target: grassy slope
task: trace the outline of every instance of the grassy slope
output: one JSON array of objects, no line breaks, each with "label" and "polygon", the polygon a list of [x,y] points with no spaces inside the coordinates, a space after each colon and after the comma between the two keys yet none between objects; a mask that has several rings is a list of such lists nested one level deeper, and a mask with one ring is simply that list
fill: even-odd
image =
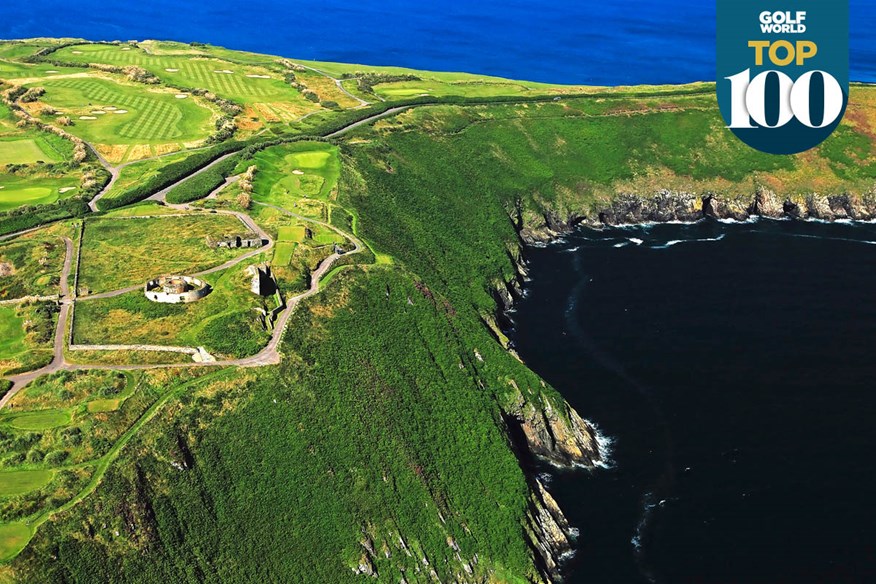
[{"label": "grassy slope", "polygon": [[[455,313],[438,298],[435,302],[416,289],[410,276],[390,269],[341,274],[326,298],[295,314],[285,346],[288,358],[282,368],[264,371],[249,385],[234,384],[211,398],[190,399],[141,437],[127,463],[113,469],[96,501],[110,502],[75,509],[69,520],[44,526],[16,564],[23,580],[42,583],[66,576],[79,582],[151,582],[172,576],[174,582],[195,582],[209,574],[215,582],[286,581],[339,583],[358,581],[349,568],[359,561],[364,527],[379,551],[385,542],[394,557],[377,561],[382,581],[397,582],[402,565],[411,571],[425,553],[444,582],[461,569],[446,541],[449,535],[458,542],[464,559],[480,554],[479,574],[494,569],[506,581],[518,581],[533,568],[520,523],[526,507],[526,483],[499,425],[499,410],[490,392],[512,374],[523,388],[538,381],[520,364],[495,345],[477,321]],[[119,537],[111,537],[98,527],[118,512],[134,518],[135,530],[124,526]],[[183,460],[181,449],[192,453],[188,472],[174,471],[166,459]],[[97,539],[71,537],[88,529],[93,524],[102,535]],[[414,554],[410,559],[396,545],[400,534]],[[472,342],[483,352],[484,363],[474,360]],[[221,411],[223,418],[203,426]]]}]

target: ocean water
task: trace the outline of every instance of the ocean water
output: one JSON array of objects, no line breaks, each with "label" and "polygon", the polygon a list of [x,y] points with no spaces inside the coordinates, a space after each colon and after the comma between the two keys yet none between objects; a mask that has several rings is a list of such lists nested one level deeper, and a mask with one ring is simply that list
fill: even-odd
[{"label": "ocean water", "polygon": [[613,440],[611,468],[586,475],[543,468],[551,490],[580,533],[578,553],[569,566],[571,583],[876,583],[876,471],[872,466],[876,421],[876,301],[876,225],[826,224],[763,220],[752,224],[699,223],[580,232],[555,245],[528,251],[533,279],[514,313],[513,339],[522,358]]},{"label": "ocean water", "polygon": [[[88,0],[4,0],[0,5],[0,38],[70,36],[101,40],[159,39],[208,42],[229,47],[297,58],[468,72],[555,83],[611,85],[704,81],[715,80],[715,2],[699,0],[554,0],[549,3],[532,0],[483,0],[479,2],[452,0],[363,2],[343,0],[303,3],[283,0],[205,1],[151,0],[147,2]],[[876,23],[876,5],[868,0],[851,0],[851,77],[857,81],[876,81],[876,49],[871,32]]]}]

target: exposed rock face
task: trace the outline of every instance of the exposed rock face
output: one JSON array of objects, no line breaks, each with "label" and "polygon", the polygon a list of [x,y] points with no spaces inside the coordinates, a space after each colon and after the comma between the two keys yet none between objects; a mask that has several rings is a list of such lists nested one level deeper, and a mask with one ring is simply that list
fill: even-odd
[{"label": "exposed rock face", "polygon": [[759,188],[756,193],[751,209],[751,214],[771,218],[779,218],[784,216],[784,206],[782,201],[771,191]]},{"label": "exposed rock face", "polygon": [[599,221],[606,224],[617,224],[680,221],[695,221],[702,218],[702,201],[698,196],[687,193],[678,193],[664,190],[657,193],[652,197],[642,197],[632,194],[622,194],[612,201],[609,208],[599,214]]},{"label": "exposed rock face", "polygon": [[571,212],[564,214],[551,210],[539,215],[519,214],[516,223],[522,240],[527,243],[546,243],[572,231],[576,227],[583,224],[593,226],[668,222],[672,221],[693,222],[705,217],[743,221],[753,217],[808,219],[831,221],[843,219],[860,220],[876,220],[876,193],[870,192],[861,195],[848,193],[825,195],[814,193],[789,196],[781,196],[766,188],[758,188],[754,194],[721,194],[709,193],[702,195],[664,190],[648,195],[620,193],[600,211],[587,215]]},{"label": "exposed rock face", "polygon": [[564,402],[558,406],[552,404],[549,399],[540,397],[536,404],[526,400],[517,389],[517,396],[513,407],[506,412],[507,420],[516,436],[523,439],[524,444],[517,443],[518,448],[525,447],[528,453],[545,459],[558,466],[567,467],[577,466],[591,468],[604,459],[596,439],[596,432],[571,406]]},{"label": "exposed rock face", "polygon": [[546,583],[561,580],[561,569],[562,563],[566,556],[572,552],[572,539],[575,533],[556,502],[538,479],[534,479],[531,500],[531,506],[528,515],[528,535],[530,539],[530,543],[543,563],[542,570]]}]

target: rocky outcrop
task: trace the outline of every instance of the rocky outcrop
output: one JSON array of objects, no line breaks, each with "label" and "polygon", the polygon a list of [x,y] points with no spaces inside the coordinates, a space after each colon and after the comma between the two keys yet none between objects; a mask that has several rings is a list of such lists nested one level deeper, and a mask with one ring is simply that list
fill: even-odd
[{"label": "rocky outcrop", "polygon": [[573,547],[573,540],[577,533],[575,529],[570,527],[569,523],[555,500],[547,491],[538,479],[534,479],[528,515],[527,534],[531,544],[542,564],[541,569],[543,576],[548,583],[561,580],[561,570],[563,561],[571,555]]},{"label": "rocky outcrop", "polygon": [[571,213],[563,215],[556,211],[547,211],[540,215],[520,215],[519,233],[522,240],[530,244],[546,243],[570,232],[580,225],[598,227],[604,225],[625,225],[667,222],[693,222],[707,217],[743,221],[755,216],[777,219],[783,218],[830,221],[839,220],[856,220],[867,221],[876,219],[876,192],[857,194],[846,193],[825,195],[814,193],[786,196],[781,196],[771,190],[761,187],[751,194],[739,193],[707,193],[702,195],[664,190],[648,195],[620,193],[598,211],[587,214]]},{"label": "rocky outcrop", "polygon": [[627,193],[621,194],[612,201],[607,209],[599,213],[599,222],[606,224],[620,224],[679,221],[687,222],[699,220],[703,215],[701,198],[695,195],[687,193],[679,193],[663,190],[650,197],[643,197]]},{"label": "rocky outcrop", "polygon": [[586,421],[568,404],[563,401],[558,405],[552,404],[549,398],[542,396],[534,397],[527,400],[515,385],[516,395],[511,406],[506,409],[506,419],[517,449],[546,460],[560,467],[582,467],[591,468],[603,461],[604,454],[600,450],[595,429]]}]

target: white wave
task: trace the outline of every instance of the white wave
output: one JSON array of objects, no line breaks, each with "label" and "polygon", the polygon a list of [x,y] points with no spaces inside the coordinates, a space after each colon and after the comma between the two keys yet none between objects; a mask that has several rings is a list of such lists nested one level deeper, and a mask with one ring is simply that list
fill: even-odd
[{"label": "white wave", "polygon": [[629,238],[629,241],[637,245],[641,245],[645,242],[641,239],[637,238]]},{"label": "white wave", "polygon": [[574,253],[580,250],[582,246],[576,246],[571,248],[562,250],[563,253]]},{"label": "white wave", "polygon": [[720,241],[726,236],[726,234],[722,234],[718,236],[713,238],[699,238],[684,240],[671,240],[664,244],[650,247],[652,249],[665,249],[681,243],[713,242]]},{"label": "white wave", "polygon": [[559,561],[561,564],[566,562],[571,559],[576,555],[576,551],[574,550],[570,550],[563,552],[559,557]]},{"label": "white wave", "polygon": [[612,245],[615,248],[620,248],[625,247],[629,245],[629,242],[623,242]]},{"label": "white wave", "polygon": [[725,218],[717,219],[718,222],[724,224],[753,224],[759,221],[760,217],[756,215],[753,215],[742,221],[732,218]]},{"label": "white wave", "polygon": [[615,462],[612,458],[613,450],[615,439],[605,434],[597,424],[587,419],[586,422],[592,429],[600,459],[594,463],[597,468],[606,469],[612,469],[616,466]]},{"label": "white wave", "polygon": [[869,245],[876,245],[876,241],[870,240],[859,240],[850,238],[834,237],[803,234],[788,234],[789,237],[820,240],[833,241],[838,241],[854,243],[859,243]]},{"label": "white wave", "polygon": [[568,535],[572,538],[578,538],[580,534],[580,532],[579,528],[575,527],[570,527],[568,530]]}]

